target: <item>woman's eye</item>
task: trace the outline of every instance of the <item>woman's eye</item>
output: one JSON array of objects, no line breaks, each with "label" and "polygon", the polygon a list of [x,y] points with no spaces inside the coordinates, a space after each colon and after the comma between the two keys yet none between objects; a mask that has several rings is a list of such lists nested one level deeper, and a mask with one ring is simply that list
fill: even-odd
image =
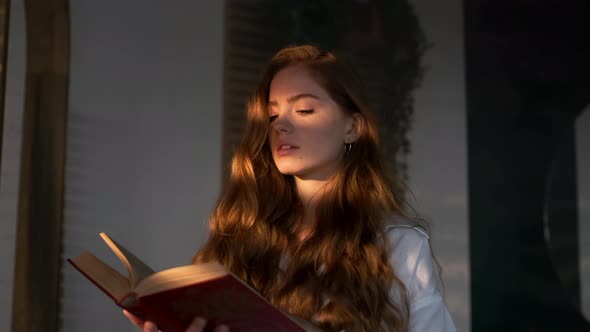
[{"label": "woman's eye", "polygon": [[272,122],[279,116],[277,115],[272,115],[269,117],[269,121]]},{"label": "woman's eye", "polygon": [[304,114],[309,114],[313,113],[313,109],[309,109],[307,110],[298,110],[297,113]]}]

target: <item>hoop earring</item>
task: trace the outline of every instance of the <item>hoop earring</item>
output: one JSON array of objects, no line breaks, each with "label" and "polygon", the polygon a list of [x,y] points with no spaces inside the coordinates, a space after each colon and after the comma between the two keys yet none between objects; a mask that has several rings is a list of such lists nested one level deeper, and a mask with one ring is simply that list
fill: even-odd
[{"label": "hoop earring", "polygon": [[349,155],[351,151],[352,147],[352,144],[350,143],[345,143],[345,155]]}]

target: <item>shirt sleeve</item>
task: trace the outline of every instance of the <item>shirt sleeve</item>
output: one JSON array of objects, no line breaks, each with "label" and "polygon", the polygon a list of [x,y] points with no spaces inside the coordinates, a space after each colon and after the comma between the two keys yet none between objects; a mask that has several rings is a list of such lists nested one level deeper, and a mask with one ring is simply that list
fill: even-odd
[{"label": "shirt sleeve", "polygon": [[433,260],[428,236],[421,228],[397,225],[388,227],[386,231],[391,250],[389,257],[394,271],[406,287],[410,305],[410,332],[456,332],[456,328],[442,296],[439,276]]}]

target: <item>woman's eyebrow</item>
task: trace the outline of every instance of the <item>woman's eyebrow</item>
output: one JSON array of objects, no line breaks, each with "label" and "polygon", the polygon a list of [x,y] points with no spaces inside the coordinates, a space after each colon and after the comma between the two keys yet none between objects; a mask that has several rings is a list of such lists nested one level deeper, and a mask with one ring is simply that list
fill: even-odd
[{"label": "woman's eyebrow", "polygon": [[[301,93],[303,94],[299,94],[289,97],[286,101],[290,104],[300,99],[306,98],[310,98],[320,100],[320,97],[316,95],[309,93]],[[269,106],[278,106],[278,102],[273,100],[274,101],[269,101]]]}]

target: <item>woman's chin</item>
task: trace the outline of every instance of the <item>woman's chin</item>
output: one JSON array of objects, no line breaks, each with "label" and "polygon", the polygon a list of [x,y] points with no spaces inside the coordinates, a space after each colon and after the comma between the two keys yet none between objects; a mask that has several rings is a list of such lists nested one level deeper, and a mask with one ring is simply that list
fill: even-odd
[{"label": "woman's chin", "polygon": [[289,175],[294,176],[302,172],[304,170],[299,166],[293,165],[293,163],[287,162],[286,163],[284,159],[283,162],[278,162],[278,164],[275,160],[275,164],[280,173],[284,175]]},{"label": "woman's chin", "polygon": [[297,170],[295,170],[287,168],[279,168],[279,172],[284,175],[292,176],[296,176],[298,174]]}]

